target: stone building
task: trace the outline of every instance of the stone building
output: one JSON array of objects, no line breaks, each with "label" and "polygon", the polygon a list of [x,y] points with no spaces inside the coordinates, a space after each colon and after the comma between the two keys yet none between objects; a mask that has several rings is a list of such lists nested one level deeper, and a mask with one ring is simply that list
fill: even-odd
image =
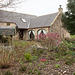
[{"label": "stone building", "polygon": [[[0,27],[5,27],[13,29],[11,28],[15,27],[14,31],[15,30],[16,31],[14,36],[13,34],[13,39],[18,40],[28,40],[32,39],[32,40],[37,38],[37,34],[38,35],[41,33],[47,34],[45,33],[50,32],[58,32],[61,36],[61,37],[65,38],[66,37],[70,37],[70,32],[69,34],[67,30],[63,28],[63,24],[61,20],[62,15],[63,11],[63,10],[60,5],[60,9],[59,7],[58,12],[51,14],[40,16],[39,17],[32,15],[18,13],[5,11],[0,10]],[[12,30],[7,29],[10,31]],[[0,34],[1,36],[1,32]]]}]

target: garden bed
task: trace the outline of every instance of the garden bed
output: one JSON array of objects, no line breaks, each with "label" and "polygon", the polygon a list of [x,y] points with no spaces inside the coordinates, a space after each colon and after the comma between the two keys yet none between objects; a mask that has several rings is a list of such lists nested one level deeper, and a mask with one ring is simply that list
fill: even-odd
[{"label": "garden bed", "polygon": [[[75,59],[72,55],[72,53],[75,53],[75,51],[69,51],[65,49],[67,48],[63,47],[64,48],[60,47],[58,48],[62,51],[58,51],[57,49],[50,51],[46,50],[48,49],[39,48],[38,50],[37,45],[39,45],[39,43],[37,44],[38,43],[33,41],[29,42],[25,41],[20,42],[22,41],[17,42],[17,41],[13,44],[15,44],[14,50],[15,50],[13,58],[15,59],[10,63],[10,67],[6,68],[1,68],[0,70],[0,74],[3,75],[75,75]],[[31,58],[27,61],[25,57],[26,52],[27,53],[29,53]],[[73,61],[72,59],[73,57]]]}]

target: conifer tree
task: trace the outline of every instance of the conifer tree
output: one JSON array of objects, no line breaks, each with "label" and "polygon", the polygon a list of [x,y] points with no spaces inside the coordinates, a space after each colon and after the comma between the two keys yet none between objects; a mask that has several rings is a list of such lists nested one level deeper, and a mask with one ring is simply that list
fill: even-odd
[{"label": "conifer tree", "polygon": [[67,9],[68,9],[67,12],[64,13],[62,17],[62,20],[64,24],[64,27],[68,29],[71,34],[75,34],[75,0],[68,0]]}]

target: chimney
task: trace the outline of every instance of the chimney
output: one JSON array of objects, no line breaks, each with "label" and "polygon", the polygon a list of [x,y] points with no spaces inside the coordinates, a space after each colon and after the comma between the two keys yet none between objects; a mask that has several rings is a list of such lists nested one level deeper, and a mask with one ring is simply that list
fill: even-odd
[{"label": "chimney", "polygon": [[60,12],[64,12],[63,11],[62,5],[59,5],[58,11]]}]

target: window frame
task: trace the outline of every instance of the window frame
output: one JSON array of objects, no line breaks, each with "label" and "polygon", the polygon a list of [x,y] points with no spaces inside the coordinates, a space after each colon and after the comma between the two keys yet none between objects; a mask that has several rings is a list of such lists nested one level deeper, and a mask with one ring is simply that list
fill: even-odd
[{"label": "window frame", "polygon": [[7,23],[7,26],[10,26],[10,23]]}]

